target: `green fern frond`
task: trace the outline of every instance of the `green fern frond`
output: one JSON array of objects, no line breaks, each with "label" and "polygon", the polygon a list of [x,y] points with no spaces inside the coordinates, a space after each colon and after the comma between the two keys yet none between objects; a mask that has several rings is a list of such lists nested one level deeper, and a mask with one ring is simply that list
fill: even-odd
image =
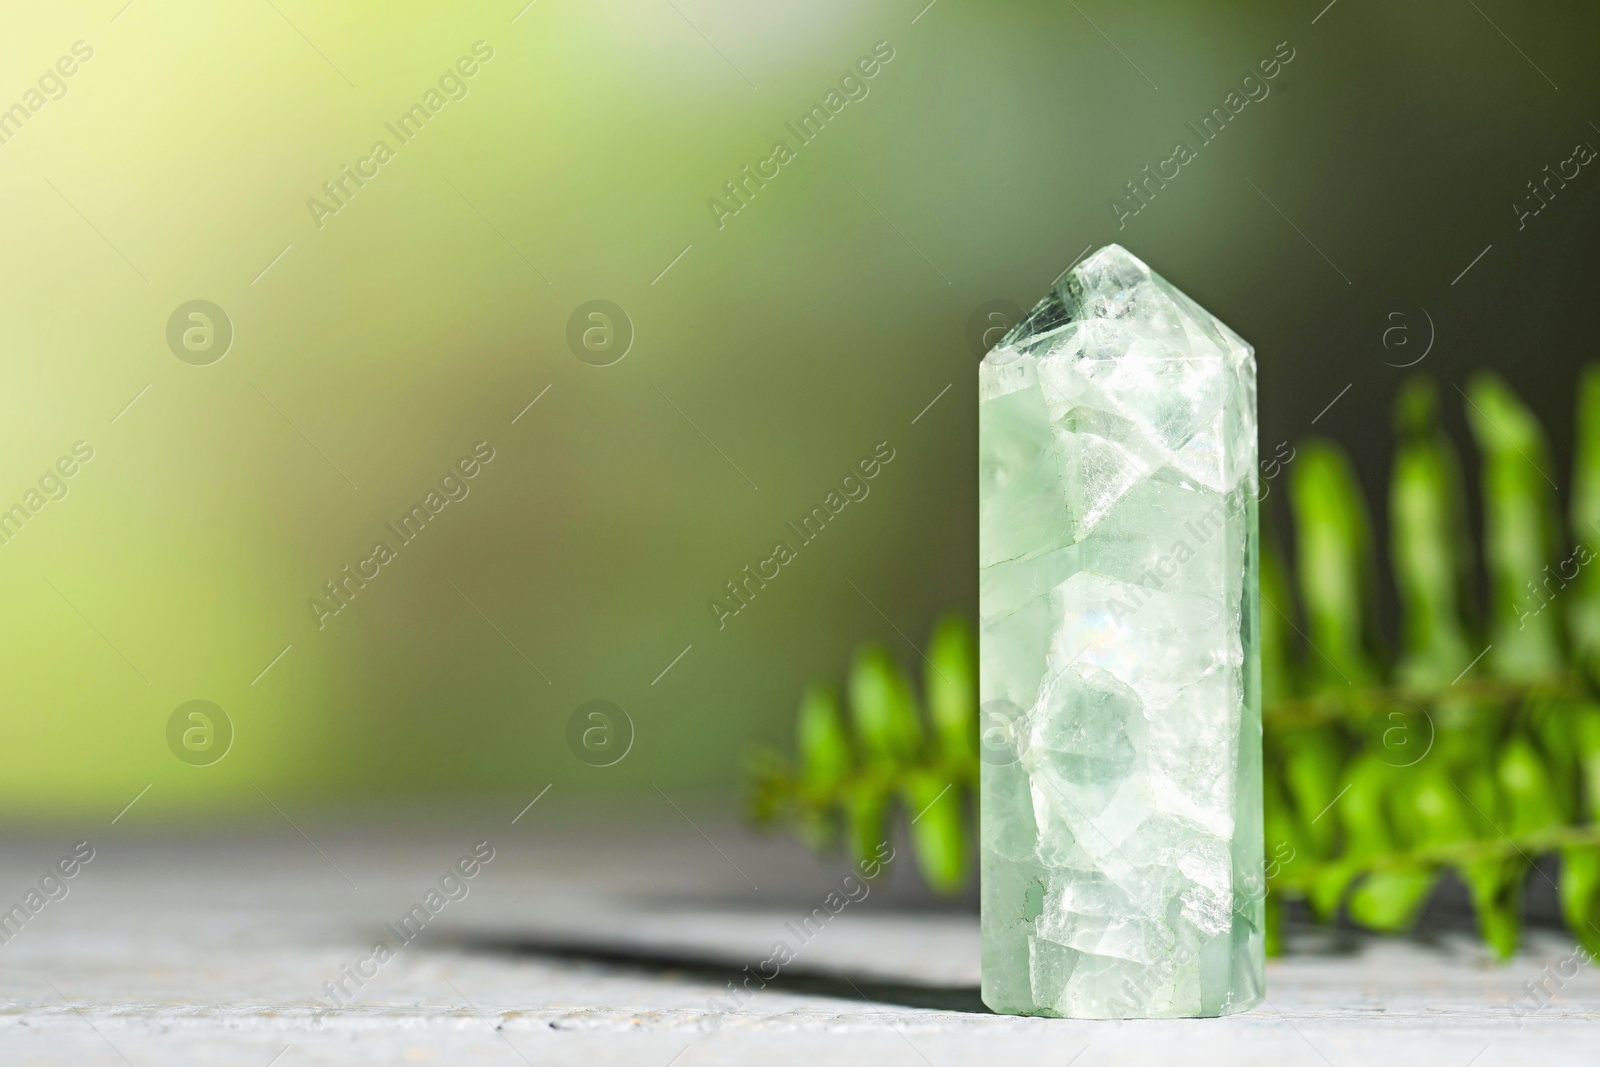
[{"label": "green fern frond", "polygon": [[929,646],[921,706],[907,676],[883,646],[865,645],[858,650],[847,681],[848,717],[842,714],[832,691],[814,686],[804,696],[796,723],[796,763],[792,766],[776,753],[761,753],[753,770],[750,810],[758,824],[790,824],[813,848],[827,848],[842,837],[854,861],[865,864],[889,835],[889,823],[897,810],[903,815],[920,873],[928,884],[940,892],[957,892],[969,877],[972,799],[977,777],[976,648],[968,625],[954,616],[938,623]]},{"label": "green fern frond", "polygon": [[[1561,912],[1574,935],[1592,953],[1600,947],[1600,366],[1580,380],[1570,523],[1561,521],[1546,435],[1540,423],[1502,379],[1479,373],[1460,394],[1482,470],[1484,603],[1477,607],[1461,463],[1438,418],[1439,392],[1427,378],[1406,382],[1395,404],[1396,446],[1388,493],[1388,557],[1401,609],[1400,634],[1392,654],[1378,632],[1376,548],[1366,502],[1345,452],[1325,440],[1301,444],[1288,476],[1296,567],[1287,568],[1272,530],[1264,530],[1260,578],[1268,951],[1279,950],[1284,900],[1301,899],[1324,921],[1343,913],[1370,930],[1397,931],[1411,927],[1446,871],[1467,885],[1485,944],[1504,958],[1518,945],[1523,888],[1537,859],[1559,858]],[[868,645],[857,654],[848,683],[848,716],[826,688],[807,691],[796,726],[796,764],[766,752],[752,771],[751,812],[760,822],[790,825],[818,849],[844,839],[858,861],[872,856],[896,810],[905,818],[922,877],[938,891],[955,891],[968,879],[978,771],[975,648],[967,624],[953,617],[940,623],[929,646],[921,707],[906,675],[883,648]]]}]

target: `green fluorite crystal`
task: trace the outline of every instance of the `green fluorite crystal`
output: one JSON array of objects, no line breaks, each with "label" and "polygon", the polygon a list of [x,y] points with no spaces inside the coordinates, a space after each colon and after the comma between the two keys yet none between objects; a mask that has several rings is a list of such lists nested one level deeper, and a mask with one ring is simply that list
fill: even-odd
[{"label": "green fluorite crystal", "polygon": [[1260,1002],[1264,985],[1262,789],[1257,586],[1257,427],[1254,352],[1233,331],[1115,244],[1084,260],[986,356],[980,371],[980,667],[984,722],[982,781],[982,995],[996,1012],[1075,1017],[1198,1017],[1237,1012]]}]

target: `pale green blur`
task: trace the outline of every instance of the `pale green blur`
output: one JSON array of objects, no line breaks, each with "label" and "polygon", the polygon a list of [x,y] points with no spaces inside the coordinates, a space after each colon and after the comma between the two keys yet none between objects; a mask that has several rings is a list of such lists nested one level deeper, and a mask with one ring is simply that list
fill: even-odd
[{"label": "pale green blur", "polygon": [[[94,452],[0,549],[1,796],[11,812],[115,813],[148,784],[140,811],[215,813],[280,801],[475,791],[731,789],[750,743],[783,736],[806,680],[838,675],[858,640],[883,639],[910,665],[939,613],[975,609],[973,309],[998,298],[1029,306],[1086,247],[1121,241],[1259,346],[1264,441],[1294,435],[1351,375],[1315,351],[1347,288],[1249,188],[1251,178],[1366,284],[1374,339],[1388,303],[1423,290],[1372,281],[1370,243],[1410,207],[1372,196],[1393,164],[1379,144],[1343,161],[1327,146],[1388,96],[1427,98],[1438,116],[1517,114],[1547,88],[1473,35],[1488,73],[1428,51],[1440,30],[1423,19],[1335,9],[1316,25],[1269,4],[1089,10],[1115,47],[1068,6],[688,3],[323,4],[108,2],[5,6],[0,108],[23,104],[2,146],[0,510],[21,503],[77,441]],[[1297,57],[1213,145],[1120,230],[1111,199],[1286,38]],[[446,506],[321,628],[310,602],[372,547],[481,441],[494,453]],[[568,751],[568,716],[591,698],[616,702],[637,728],[626,759],[597,769]],[[193,699],[213,700],[234,722],[232,750],[208,767],[182,762],[168,749],[168,716]],[[568,315],[596,298],[625,308],[636,336],[621,362],[597,368],[568,350]],[[235,333],[225,358],[197,367],[168,350],[168,316],[195,298],[222,306]],[[787,532],[882,447],[895,456],[810,544]],[[1427,226],[1484,230],[1439,252],[1443,279],[1506,226],[1488,210],[1444,212]],[[1523,26],[1574,98],[1586,98],[1573,39]],[[780,540],[796,554],[733,615],[726,585],[772,557]],[[442,106],[404,143],[386,128],[433,89]],[[809,142],[789,129],[833,92],[843,101]],[[1350,50],[1378,38],[1403,54],[1360,63]],[[1571,140],[1540,128],[1526,133],[1529,174],[1542,145]],[[747,180],[738,212],[723,183]]]}]

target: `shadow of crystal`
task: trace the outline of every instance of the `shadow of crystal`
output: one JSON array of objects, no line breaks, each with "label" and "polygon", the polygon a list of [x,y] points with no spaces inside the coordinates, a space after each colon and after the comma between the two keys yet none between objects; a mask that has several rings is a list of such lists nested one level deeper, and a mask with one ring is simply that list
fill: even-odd
[{"label": "shadow of crystal", "polygon": [[[593,941],[539,937],[481,937],[434,941],[432,948],[503,956],[530,957],[606,967],[652,977],[686,977],[716,986],[713,998],[729,987],[740,988],[753,973],[726,957],[616,945]],[[763,980],[757,994],[770,991],[794,995],[826,997],[884,1007],[910,1008],[976,1014],[994,1014],[982,1002],[977,986],[937,986],[885,979],[795,964],[782,969],[774,978]],[[741,1007],[755,997],[743,1000]]]}]

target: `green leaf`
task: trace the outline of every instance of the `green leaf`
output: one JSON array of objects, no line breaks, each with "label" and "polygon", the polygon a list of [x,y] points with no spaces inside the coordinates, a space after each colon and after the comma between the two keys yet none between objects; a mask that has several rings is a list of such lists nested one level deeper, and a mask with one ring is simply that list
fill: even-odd
[{"label": "green leaf", "polygon": [[1281,771],[1286,792],[1306,821],[1305,836],[1309,853],[1319,859],[1333,856],[1338,844],[1339,821],[1330,809],[1344,787],[1343,777],[1346,747],[1337,727],[1330,723],[1286,728],[1281,731],[1275,746],[1281,757]]},{"label": "green leaf", "polygon": [[[1457,867],[1470,892],[1482,938],[1501,959],[1509,958],[1517,946],[1522,890],[1529,863],[1513,849],[1510,855],[1495,855],[1462,863]],[[1501,792],[1508,782],[1536,788],[1537,775],[1528,773],[1523,754],[1512,755],[1509,760],[1494,760],[1485,753],[1481,764],[1454,769],[1452,779],[1469,805],[1477,839],[1502,848],[1516,818],[1511,800]]]},{"label": "green leaf", "polygon": [[1348,785],[1336,808],[1343,831],[1346,855],[1358,858],[1372,858],[1394,851],[1399,840],[1390,817],[1391,799],[1411,777],[1408,768],[1396,768],[1374,752],[1365,752],[1351,766]]},{"label": "green leaf", "polygon": [[848,773],[851,766],[851,754],[845,726],[834,691],[823,686],[813,685],[807,689],[802,701],[796,724],[796,738],[801,778],[806,787],[819,794],[828,794]]},{"label": "green leaf", "polygon": [[1261,660],[1261,699],[1265,708],[1292,697],[1294,684],[1291,650],[1295,647],[1290,621],[1295,610],[1289,584],[1279,552],[1269,530],[1264,530],[1261,538],[1259,627]]},{"label": "green leaf", "polygon": [[1555,561],[1559,547],[1551,463],[1543,429],[1529,410],[1498,376],[1482,372],[1472,378],[1467,389],[1468,420],[1483,461],[1483,491],[1485,514],[1485,560],[1490,589],[1490,662],[1496,676],[1509,681],[1531,681],[1559,674],[1563,665],[1557,611],[1543,611],[1545,568]]},{"label": "green leaf", "polygon": [[940,754],[952,767],[971,766],[976,757],[978,722],[976,660],[976,650],[971,630],[962,618],[953,615],[943,618],[936,627],[928,651],[928,666],[925,677],[925,690],[929,715]]},{"label": "green leaf", "polygon": [[959,889],[966,879],[969,855],[961,794],[953,782],[936,773],[923,771],[908,777],[904,787],[904,797],[910,822],[909,829],[919,869],[929,886],[938,892],[950,893]]},{"label": "green leaf", "polygon": [[844,796],[848,847],[853,861],[859,866],[876,856],[880,844],[887,840],[887,797],[881,781],[868,777],[859,779],[849,785]]},{"label": "green leaf", "polygon": [[1568,603],[1568,624],[1574,651],[1593,680],[1600,681],[1600,568],[1592,565],[1600,551],[1600,364],[1591,364],[1583,373],[1579,389],[1575,424],[1577,440],[1573,469],[1570,518],[1573,536],[1584,551],[1574,559],[1578,569]]},{"label": "green leaf", "polygon": [[1537,754],[1549,776],[1555,805],[1559,812],[1559,825],[1566,825],[1578,811],[1580,772],[1577,730],[1585,706],[1564,693],[1532,694],[1525,702],[1527,728],[1537,747]]},{"label": "green leaf", "polygon": [[762,746],[750,752],[746,758],[746,772],[749,785],[745,799],[746,813],[756,825],[765,826],[794,813],[797,799],[797,783],[784,757],[776,751]]},{"label": "green leaf", "polygon": [[1396,790],[1391,802],[1395,824],[1404,827],[1404,839],[1413,847],[1439,846],[1470,840],[1474,834],[1474,822],[1460,792],[1456,789],[1442,763],[1436,762],[1407,770],[1404,787]]},{"label": "green leaf", "polygon": [[1269,894],[1264,902],[1264,942],[1265,954],[1269,957],[1277,957],[1282,954],[1284,945],[1283,929],[1284,921],[1284,909],[1282,900],[1275,894]]},{"label": "green leaf", "polygon": [[1436,880],[1436,872],[1419,865],[1401,864],[1374,871],[1362,880],[1351,894],[1348,910],[1353,920],[1371,929],[1389,933],[1408,928],[1413,924]]},{"label": "green leaf", "polygon": [[1264,769],[1264,828],[1267,865],[1265,882],[1273,882],[1288,873],[1284,869],[1299,855],[1313,856],[1312,850],[1301,822],[1283,787],[1281,765],[1270,762]]},{"label": "green leaf", "polygon": [[1481,935],[1492,950],[1502,959],[1509,959],[1516,949],[1520,924],[1520,906],[1527,865],[1520,857],[1487,859],[1473,862],[1461,867],[1461,873],[1469,888],[1476,914]]},{"label": "green leaf", "polygon": [[1580,810],[1590,822],[1600,822],[1600,706],[1591,701],[1583,701],[1572,710],[1571,734],[1580,790]]},{"label": "green leaf", "polygon": [[1291,472],[1290,501],[1295,517],[1300,591],[1313,653],[1311,666],[1324,691],[1373,684],[1378,676],[1367,646],[1373,633],[1372,616],[1374,575],[1368,511],[1353,472],[1343,452],[1331,443],[1318,441],[1304,445]]},{"label": "green leaf", "polygon": [[1563,917],[1569,929],[1591,956],[1600,953],[1600,845],[1569,846],[1561,851],[1562,863],[1559,888]]},{"label": "green leaf", "polygon": [[1343,834],[1345,850],[1336,860],[1324,866],[1310,887],[1308,897],[1315,911],[1326,918],[1333,914],[1349,884],[1372,858],[1391,851],[1394,841],[1387,822],[1385,795],[1394,769],[1371,753],[1363,753],[1350,766],[1347,784],[1332,809],[1316,821],[1337,815]]},{"label": "green leaf", "polygon": [[1405,384],[1397,404],[1397,421],[1400,437],[1392,469],[1390,489],[1390,556],[1403,610],[1403,653],[1395,671],[1400,684],[1414,690],[1448,685],[1468,665],[1478,649],[1470,646],[1462,621],[1470,548],[1466,534],[1465,509],[1457,455],[1437,424],[1437,395],[1432,380],[1418,377]]},{"label": "green leaf", "polygon": [[1551,775],[1537,749],[1526,736],[1515,734],[1502,744],[1496,764],[1496,778],[1501,790],[1505,818],[1495,826],[1496,832],[1514,839],[1565,823],[1561,802]]},{"label": "green leaf", "polygon": [[920,752],[922,732],[909,683],[901,669],[882,646],[866,645],[859,650],[851,673],[849,685],[850,709],[856,734],[868,763],[892,765],[912,762]]}]

